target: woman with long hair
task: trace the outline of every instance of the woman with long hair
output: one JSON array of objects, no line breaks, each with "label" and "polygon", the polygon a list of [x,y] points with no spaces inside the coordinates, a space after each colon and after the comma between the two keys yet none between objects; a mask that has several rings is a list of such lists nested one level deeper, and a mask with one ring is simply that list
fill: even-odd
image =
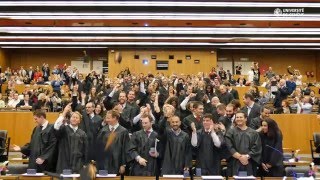
[{"label": "woman with long hair", "polygon": [[284,171],[283,158],[282,141],[283,139],[281,131],[278,126],[276,122],[272,119],[268,118],[261,122],[262,130],[260,134],[262,145],[261,169],[261,175],[263,176],[278,177],[282,177]]}]

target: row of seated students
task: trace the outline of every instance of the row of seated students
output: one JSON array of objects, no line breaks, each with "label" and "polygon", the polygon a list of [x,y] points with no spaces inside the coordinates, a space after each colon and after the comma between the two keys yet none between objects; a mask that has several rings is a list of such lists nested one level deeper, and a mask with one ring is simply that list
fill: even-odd
[{"label": "row of seated students", "polygon": [[[282,135],[275,121],[268,118],[270,109],[256,105],[251,94],[246,94],[244,98],[247,105],[240,112],[233,104],[221,105],[214,111],[218,114],[204,113],[205,106],[202,102],[194,101],[190,108],[191,114],[182,119],[176,113],[176,108],[166,102],[161,109],[160,116],[153,116],[151,106],[141,107],[139,114],[132,119],[127,118],[128,112],[133,110],[124,93],[120,93],[118,101],[112,101],[112,108],[107,111],[104,118],[94,113],[95,104],[89,101],[85,106],[85,110],[75,111],[78,105],[76,100],[66,106],[54,124],[49,124],[43,111],[38,110],[34,112],[34,118],[38,125],[33,131],[30,142],[22,147],[14,145],[13,149],[29,156],[29,168],[36,169],[40,172],[45,170],[60,173],[65,169],[71,169],[74,173],[78,173],[84,165],[93,160],[97,162],[97,168],[106,170],[111,174],[120,174],[146,176],[150,176],[162,174],[183,174],[192,167],[192,160],[196,160],[195,168],[201,168],[201,175],[221,175],[221,160],[226,160],[228,165],[227,176],[237,175],[241,171],[247,171],[248,175],[283,176]],[[110,101],[107,97],[104,101]]]}]

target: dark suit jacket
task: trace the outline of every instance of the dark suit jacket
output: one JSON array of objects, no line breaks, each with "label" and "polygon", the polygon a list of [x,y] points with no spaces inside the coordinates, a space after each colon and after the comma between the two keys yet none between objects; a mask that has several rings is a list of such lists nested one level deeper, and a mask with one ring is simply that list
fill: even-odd
[{"label": "dark suit jacket", "polygon": [[227,92],[223,94],[220,94],[219,96],[220,102],[226,105],[227,105],[234,99],[233,95],[228,92]]},{"label": "dark suit jacket", "polygon": [[[25,101],[23,100],[21,100],[16,106],[16,107],[20,107],[25,105]],[[30,99],[28,102],[29,106],[31,106],[32,108],[33,104],[33,103]]]},{"label": "dark suit jacket", "polygon": [[234,99],[239,99],[239,95],[237,90],[233,89],[230,91],[230,94],[232,94]]},{"label": "dark suit jacket", "polygon": [[188,116],[183,119],[182,123],[182,127],[181,129],[190,135],[191,135],[192,131],[191,127],[191,123],[194,122],[197,130],[202,129],[203,127],[202,123],[202,119],[201,117],[200,121],[197,121],[193,114],[192,114]]},{"label": "dark suit jacket", "polygon": [[92,119],[91,120],[88,114],[87,114],[85,110],[82,113],[82,120],[79,125],[79,128],[83,130],[87,135],[89,146],[94,148],[89,148],[88,155],[89,160],[97,160],[96,154],[95,152],[96,140],[98,133],[102,127],[102,118],[98,115],[94,115]]},{"label": "dark suit jacket", "polygon": [[[256,103],[255,102],[251,110],[249,115],[248,116],[247,121],[247,125],[250,125],[252,119],[260,116],[260,112],[261,108],[260,105],[259,105]],[[243,110],[247,115],[248,113],[248,107],[246,106],[242,108],[242,112]]]},{"label": "dark suit jacket", "polygon": [[274,107],[279,108],[281,107],[282,100],[286,99],[289,94],[288,88],[286,87],[282,87],[284,88],[279,88],[278,91],[277,91],[272,94],[275,94],[274,105]]}]

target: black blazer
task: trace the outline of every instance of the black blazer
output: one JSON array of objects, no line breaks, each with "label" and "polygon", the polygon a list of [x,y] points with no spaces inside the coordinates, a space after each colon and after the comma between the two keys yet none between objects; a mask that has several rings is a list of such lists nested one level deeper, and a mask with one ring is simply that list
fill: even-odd
[{"label": "black blazer", "polygon": [[234,99],[239,99],[239,95],[237,90],[233,89],[230,91],[230,94],[232,94]]},{"label": "black blazer", "polygon": [[[16,106],[16,107],[20,107],[25,105],[25,101],[23,100],[21,100]],[[31,106],[32,108],[33,104],[33,103],[30,99],[28,102],[29,106]]]},{"label": "black blazer", "polygon": [[[247,125],[250,125],[252,119],[260,116],[260,114],[261,106],[256,103],[255,102],[251,110],[249,115],[248,116],[247,121]],[[242,108],[242,112],[243,110],[247,115],[248,111],[248,107],[246,106]]]}]

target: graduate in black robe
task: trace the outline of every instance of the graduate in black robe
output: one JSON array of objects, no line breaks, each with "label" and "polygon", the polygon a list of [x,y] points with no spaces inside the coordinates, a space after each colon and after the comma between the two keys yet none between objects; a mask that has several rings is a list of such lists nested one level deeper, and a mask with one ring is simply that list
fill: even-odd
[{"label": "graduate in black robe", "polygon": [[108,124],[102,128],[97,137],[98,141],[98,149],[99,157],[97,161],[98,167],[101,171],[103,169],[108,171],[109,174],[124,174],[128,157],[127,156],[129,141],[129,134],[128,130],[121,126],[118,121],[120,116],[119,112],[115,110],[111,110],[106,113],[105,119],[105,123]]},{"label": "graduate in black robe", "polygon": [[152,128],[152,117],[148,116],[149,115],[145,115],[141,117],[141,122],[143,129],[132,134],[130,141],[129,152],[130,157],[133,161],[132,170],[131,175],[138,176],[155,176],[157,166],[157,161],[158,151],[155,146],[157,142],[158,135]]},{"label": "graduate in black robe", "polygon": [[39,172],[46,171],[55,171],[55,162],[53,158],[56,146],[57,140],[54,133],[53,125],[48,123],[45,112],[41,111],[42,110],[38,110],[34,112],[34,120],[36,121],[37,125],[33,130],[31,137],[30,143],[28,143],[21,148],[17,145],[13,145],[13,151],[21,151],[21,153],[29,157],[29,161],[28,168],[31,169],[35,169]]},{"label": "graduate in black robe", "polygon": [[252,175],[257,176],[257,168],[260,163],[262,149],[261,144],[259,133],[254,130],[246,126],[247,118],[247,114],[241,111],[236,113],[236,117],[235,121],[237,126],[227,131],[226,137],[226,143],[229,151],[232,156],[227,160],[228,166],[228,175],[231,176],[238,175],[240,171],[246,171],[249,176]]},{"label": "graduate in black robe", "polygon": [[82,117],[80,113],[76,111],[72,113],[70,120],[70,124],[65,124],[64,120],[66,116],[71,110],[71,104],[68,104],[65,108],[63,112],[56,121],[54,125],[54,129],[56,130],[56,135],[59,140],[58,155],[57,169],[57,173],[61,173],[65,169],[71,169],[73,173],[79,173],[83,166],[83,165],[87,164],[88,160],[87,156],[88,152],[88,139],[86,133],[78,127]]},{"label": "graduate in black robe", "polygon": [[263,176],[278,177],[282,177],[284,174],[283,154],[282,143],[282,134],[277,124],[274,120],[268,118],[264,120],[263,120],[261,124],[262,130],[260,134],[262,144],[262,148],[261,171],[261,175]]},{"label": "graduate in black robe", "polygon": [[83,130],[86,134],[88,138],[88,143],[90,148],[88,150],[88,160],[92,160],[96,161],[98,159],[96,150],[97,146],[97,138],[96,140],[99,131],[101,128],[102,118],[94,113],[95,106],[93,102],[89,102],[86,104],[86,108],[82,113],[82,120],[79,125],[79,128]]},{"label": "graduate in black robe", "polygon": [[162,167],[162,174],[171,174],[182,175],[186,171],[192,166],[192,155],[190,139],[189,135],[185,132],[180,129],[181,122],[179,116],[174,116],[170,118],[170,128],[166,128],[166,124],[167,122],[165,118],[161,123],[160,121],[160,126],[159,133],[161,137],[160,140],[161,144],[165,146],[160,149],[164,149],[161,153],[161,157],[163,158]]},{"label": "graduate in black robe", "polygon": [[225,141],[222,133],[219,129],[219,124],[213,124],[213,116],[210,114],[205,114],[203,118],[203,128],[197,131],[196,126],[193,122],[191,125],[192,129],[192,134],[191,143],[193,147],[196,147],[196,168],[201,168],[201,175],[220,175],[220,171],[221,167],[220,166],[221,162],[220,151],[221,144]]}]

